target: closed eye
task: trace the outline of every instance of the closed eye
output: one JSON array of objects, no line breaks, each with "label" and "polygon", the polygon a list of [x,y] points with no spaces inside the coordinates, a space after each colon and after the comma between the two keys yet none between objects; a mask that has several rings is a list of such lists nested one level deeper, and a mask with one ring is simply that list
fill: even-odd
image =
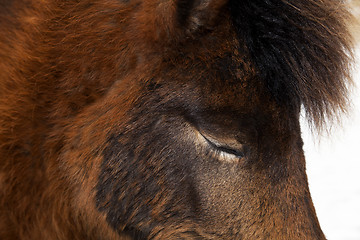
[{"label": "closed eye", "polygon": [[207,143],[215,150],[229,154],[236,156],[238,158],[242,158],[246,155],[243,152],[229,147],[225,145],[221,145],[218,143],[216,143],[208,139],[207,137],[203,136]]},{"label": "closed eye", "polygon": [[239,143],[234,140],[224,140],[220,141],[206,134],[207,135],[205,135],[201,133],[200,134],[207,144],[211,149],[219,158],[220,160],[224,160],[230,162],[238,162],[238,160],[244,158],[246,154],[241,150],[243,149],[243,145]]}]

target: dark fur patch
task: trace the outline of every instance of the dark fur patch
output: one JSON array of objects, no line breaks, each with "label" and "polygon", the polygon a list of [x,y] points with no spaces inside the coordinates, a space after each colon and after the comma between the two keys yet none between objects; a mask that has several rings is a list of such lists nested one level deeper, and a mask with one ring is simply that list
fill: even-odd
[{"label": "dark fur patch", "polygon": [[180,26],[186,26],[188,21],[188,19],[194,6],[194,0],[179,0],[176,2],[177,8],[176,6],[177,21]]},{"label": "dark fur patch", "polygon": [[[113,135],[108,140],[108,146],[104,151],[104,161],[102,162],[101,171],[97,188],[96,200],[99,211],[106,212],[107,220],[110,225],[115,229],[121,229],[121,231],[137,239],[145,239],[149,232],[147,234],[139,230],[128,226],[149,218],[150,210],[145,204],[139,205],[133,203],[131,200],[137,197],[145,197],[148,192],[157,192],[158,190],[153,182],[148,181],[146,185],[141,185],[140,189],[134,190],[139,186],[137,185],[142,179],[143,173],[139,172],[134,166],[134,152],[129,150],[126,146],[118,141],[121,135]],[[126,161],[122,161],[122,159],[127,159]]]}]

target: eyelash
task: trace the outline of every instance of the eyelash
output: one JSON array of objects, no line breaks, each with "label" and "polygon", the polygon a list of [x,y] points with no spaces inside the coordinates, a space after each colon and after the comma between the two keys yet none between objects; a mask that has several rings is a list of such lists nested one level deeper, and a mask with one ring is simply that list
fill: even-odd
[{"label": "eyelash", "polygon": [[225,147],[219,146],[221,147],[216,147],[217,149],[215,150],[223,153],[224,153],[233,155],[239,158],[243,158],[244,157],[244,153],[240,152],[236,150]]},{"label": "eyelash", "polygon": [[205,137],[204,137],[206,141],[209,145],[210,146],[212,151],[217,155],[225,157],[235,157],[239,159],[244,158],[245,154],[244,153],[237,150],[233,149],[223,146],[219,146],[212,142],[208,139]]}]

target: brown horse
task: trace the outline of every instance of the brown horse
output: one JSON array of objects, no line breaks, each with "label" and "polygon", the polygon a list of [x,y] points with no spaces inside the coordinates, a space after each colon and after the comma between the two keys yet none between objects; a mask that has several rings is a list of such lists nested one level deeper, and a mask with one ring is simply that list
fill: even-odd
[{"label": "brown horse", "polygon": [[226,239],[324,239],[309,193],[299,123],[299,113],[302,105],[313,125],[320,128],[325,119],[336,117],[347,106],[348,68],[350,45],[345,23],[348,16],[341,2],[335,0],[46,0],[2,0],[0,4],[0,239]]}]

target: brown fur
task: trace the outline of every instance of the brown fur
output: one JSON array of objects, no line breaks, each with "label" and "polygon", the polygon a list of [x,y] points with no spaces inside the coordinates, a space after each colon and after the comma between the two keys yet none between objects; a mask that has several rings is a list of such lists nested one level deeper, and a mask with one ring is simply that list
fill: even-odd
[{"label": "brown fur", "polygon": [[[332,117],[346,109],[350,45],[345,24],[347,15],[341,4],[334,0],[320,1],[310,0],[232,1],[216,0],[208,1],[106,0],[92,1],[12,0],[0,4],[0,239],[281,239],[324,239],[312,204],[307,182],[299,123],[299,111],[302,104],[316,126],[321,126],[327,116]],[[200,134],[213,137],[226,144],[236,141],[234,147],[218,149],[202,140]],[[219,150],[239,155],[237,163],[223,162]]]}]

